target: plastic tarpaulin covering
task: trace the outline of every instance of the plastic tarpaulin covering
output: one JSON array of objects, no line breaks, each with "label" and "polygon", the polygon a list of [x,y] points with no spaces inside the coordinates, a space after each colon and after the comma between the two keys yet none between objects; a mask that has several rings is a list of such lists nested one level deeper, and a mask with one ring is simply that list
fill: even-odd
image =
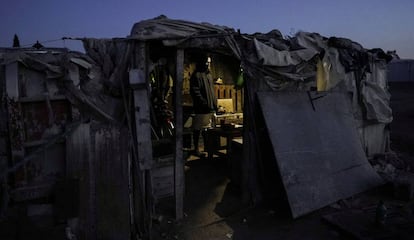
[{"label": "plastic tarpaulin covering", "polygon": [[329,92],[316,94],[312,92],[262,92],[258,93],[258,97],[273,148],[274,154],[293,217],[297,217],[330,204],[338,200],[343,199],[381,184],[382,180],[369,163],[363,150],[354,122],[349,96],[343,93]]},{"label": "plastic tarpaulin covering", "polygon": [[254,42],[258,57],[259,61],[264,65],[277,66],[284,66],[297,65],[304,61],[308,61],[314,57],[318,52],[312,49],[304,49],[293,51],[280,51],[269,46],[261,42],[254,38]]},{"label": "plastic tarpaulin covering", "polygon": [[234,30],[230,28],[222,26],[213,25],[208,23],[198,23],[182,20],[175,20],[169,19],[164,16],[159,16],[159,17],[152,19],[141,21],[137,23],[136,22],[132,28],[130,38],[141,40],[168,39],[174,39],[185,38],[205,34],[223,34],[231,32],[234,32]]},{"label": "plastic tarpaulin covering", "polygon": [[209,23],[198,23],[182,20],[173,20],[162,15],[156,18],[142,21],[135,23],[131,30],[130,36],[127,38],[145,41],[146,40],[162,40],[165,45],[170,46],[178,45],[190,39],[202,37],[206,39],[198,42],[199,45],[205,47],[211,46],[209,47],[217,46],[211,42],[216,42],[213,40],[221,37],[236,57],[240,59],[241,53],[237,43],[235,42],[234,37],[235,32],[234,29],[223,26],[214,25]]},{"label": "plastic tarpaulin covering", "polygon": [[[273,90],[287,89],[292,90],[308,90],[316,81],[316,64],[315,57],[319,56],[322,62],[324,74],[323,73],[325,91],[335,88],[339,85],[344,86],[346,91],[351,92],[355,95],[353,106],[358,108],[358,104],[363,104],[364,108],[368,110],[363,119],[383,123],[389,123],[392,119],[392,113],[387,104],[388,88],[384,85],[370,81],[374,85],[379,84],[380,87],[374,87],[369,83],[359,84],[365,80],[368,74],[378,77],[381,82],[387,77],[377,73],[382,69],[376,66],[376,62],[370,64],[371,59],[378,59],[385,56],[383,52],[376,49],[369,51],[365,49],[359,44],[349,39],[333,37],[327,38],[317,33],[299,32],[294,36],[284,39],[278,30],[274,30],[266,34],[240,34],[228,27],[215,25],[207,23],[197,23],[181,20],[168,19],[164,16],[142,21],[135,24],[132,28],[129,38],[141,40],[162,40],[170,44],[177,45],[192,38],[198,38],[200,47],[205,48],[212,44],[210,36],[222,39],[240,61],[246,75],[251,79],[263,81]],[[379,102],[381,106],[374,106]]]},{"label": "plastic tarpaulin covering", "polygon": [[366,110],[366,118],[369,120],[373,120],[377,121],[381,123],[390,123],[392,120],[392,111],[390,105],[389,107],[390,96],[389,92],[382,88],[376,84],[365,80],[362,84],[362,92],[363,100]]}]

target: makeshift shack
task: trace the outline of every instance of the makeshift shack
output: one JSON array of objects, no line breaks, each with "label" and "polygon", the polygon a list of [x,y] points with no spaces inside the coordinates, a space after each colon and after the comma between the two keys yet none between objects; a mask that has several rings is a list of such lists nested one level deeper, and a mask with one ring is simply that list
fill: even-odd
[{"label": "makeshift shack", "polygon": [[[201,54],[211,57],[213,65],[212,70],[219,98],[232,100],[228,108],[242,127],[243,158],[239,160],[239,183],[245,202],[257,203],[266,199],[285,199],[294,218],[381,184],[381,180],[366,159],[389,150],[388,126],[392,119],[386,75],[387,56],[380,49],[368,50],[348,39],[331,37],[327,38],[315,33],[300,32],[291,37],[284,37],[276,30],[263,34],[243,34],[228,27],[170,19],[161,17],[135,23],[128,37],[116,39],[82,39],[87,54],[71,52],[63,49],[2,49],[0,57],[0,77],[2,84],[2,121],[4,144],[9,144],[9,158],[2,158],[1,178],[8,174],[13,200],[31,204],[31,200],[43,198],[42,204],[53,204],[59,206],[54,214],[59,216],[80,239],[128,239],[133,235],[149,238],[155,205],[158,199],[168,196],[174,197],[176,219],[182,219],[185,187],[184,174],[185,121],[191,113],[191,100],[188,95],[189,76],[193,71],[194,59]],[[55,198],[53,203],[47,200],[52,193]]]}]

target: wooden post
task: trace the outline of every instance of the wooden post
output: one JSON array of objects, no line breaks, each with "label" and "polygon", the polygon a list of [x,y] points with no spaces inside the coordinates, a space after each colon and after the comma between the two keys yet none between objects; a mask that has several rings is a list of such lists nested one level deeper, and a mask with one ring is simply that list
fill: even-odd
[{"label": "wooden post", "polygon": [[151,169],[153,165],[151,130],[150,107],[149,86],[147,76],[147,48],[145,42],[138,42],[134,62],[135,69],[132,69],[129,74],[130,87],[133,89],[133,97],[134,101],[133,108],[135,111],[135,124],[136,154],[133,165],[133,175],[134,187],[133,191],[134,199],[134,220],[136,226],[143,236],[143,238],[149,238],[151,223],[153,205],[152,194],[153,196]]},{"label": "wooden post", "polygon": [[145,53],[145,43],[141,43],[138,45],[139,49],[139,55],[143,55],[138,64],[138,69],[132,69],[129,74],[129,79],[132,90],[133,88],[135,115],[135,122],[139,165],[141,170],[146,170],[151,169],[152,165],[152,149],[151,132],[150,109],[150,102],[149,98],[146,68]]},{"label": "wooden post", "polygon": [[176,56],[176,74],[175,91],[175,138],[176,142],[175,149],[175,169],[174,173],[175,191],[175,209],[176,219],[178,220],[183,218],[184,187],[185,183],[184,169],[183,148],[183,119],[182,96],[183,75],[184,65],[184,49],[177,49]]}]

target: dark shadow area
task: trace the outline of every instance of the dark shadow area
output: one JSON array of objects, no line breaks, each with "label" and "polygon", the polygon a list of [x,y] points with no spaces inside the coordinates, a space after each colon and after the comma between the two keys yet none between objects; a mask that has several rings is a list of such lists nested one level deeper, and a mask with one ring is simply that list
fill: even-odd
[{"label": "dark shadow area", "polygon": [[399,151],[406,152],[413,159],[414,147],[414,126],[413,122],[414,116],[414,83],[410,82],[390,82],[391,103],[391,107],[393,111],[393,121],[390,128],[391,132],[391,149]]},{"label": "dark shadow area", "polygon": [[230,170],[224,158],[215,157],[211,162],[204,158],[191,160],[186,163],[186,178],[185,219],[175,224],[175,228],[164,229],[164,239],[174,239],[174,235],[179,239],[301,239],[305,236],[309,239],[350,239],[340,235],[322,222],[322,215],[336,210],[329,207],[295,220],[292,219],[288,208],[283,206],[277,201],[265,201],[255,206],[248,206],[243,204],[239,185],[229,179]]},{"label": "dark shadow area", "polygon": [[[201,159],[188,161],[186,164],[186,184],[185,207],[186,213],[190,215],[200,209],[210,208],[214,211],[214,204],[222,200],[224,192],[230,184],[230,182],[227,176],[228,171],[226,159],[220,158],[214,158],[210,161],[206,158],[199,158]],[[230,194],[232,198],[237,199],[237,192],[233,192]]]}]

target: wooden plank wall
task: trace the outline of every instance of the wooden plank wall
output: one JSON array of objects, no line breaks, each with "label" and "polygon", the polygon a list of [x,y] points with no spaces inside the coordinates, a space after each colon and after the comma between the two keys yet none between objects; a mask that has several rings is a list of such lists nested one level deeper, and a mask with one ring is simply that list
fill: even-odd
[{"label": "wooden plank wall", "polygon": [[127,240],[131,239],[129,193],[129,184],[128,143],[128,133],[125,128],[120,128],[116,126],[109,126],[99,125],[93,134],[94,140],[94,158],[96,170],[96,215],[97,239],[112,239]]},{"label": "wooden plank wall", "polygon": [[94,180],[95,173],[94,169],[90,167],[92,163],[90,129],[90,124],[80,124],[78,128],[69,136],[67,137],[66,144],[66,177],[69,179],[75,179],[79,180],[79,193],[78,200],[79,210],[78,214],[79,218],[79,226],[78,239],[96,239],[95,202],[96,197]]},{"label": "wooden plank wall", "polygon": [[229,98],[233,99],[234,108],[234,112],[243,112],[244,95],[243,90],[244,89],[236,89],[235,90],[234,85],[217,85],[216,83],[215,88],[215,93],[218,99]]},{"label": "wooden plank wall", "polygon": [[99,239],[130,239],[131,232],[129,188],[128,137],[129,136],[126,129],[111,125],[94,123],[82,124],[68,137],[66,145],[67,149],[67,179],[77,179],[79,184],[79,197],[72,197],[78,200],[78,213],[73,215],[79,215],[79,226],[78,239],[86,239],[90,240]]}]

